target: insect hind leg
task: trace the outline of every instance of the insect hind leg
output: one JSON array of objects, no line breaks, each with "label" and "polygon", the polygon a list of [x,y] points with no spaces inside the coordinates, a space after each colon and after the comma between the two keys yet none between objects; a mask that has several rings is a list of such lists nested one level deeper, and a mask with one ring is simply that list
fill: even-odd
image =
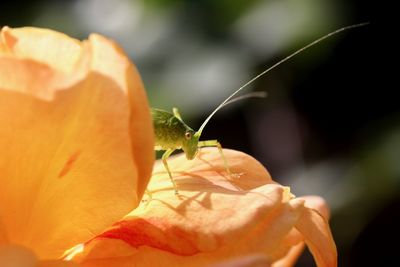
[{"label": "insect hind leg", "polygon": [[222,149],[222,147],[218,140],[207,140],[205,141],[200,141],[198,142],[198,146],[199,148],[204,147],[217,147],[221,156],[221,157],[223,160],[224,166],[229,176],[234,177],[238,175],[232,173],[230,169],[227,161]]},{"label": "insect hind leg", "polygon": [[174,107],[173,110],[173,112],[174,116],[181,120],[182,120],[181,116],[179,112],[178,108]]},{"label": "insect hind leg", "polygon": [[173,184],[174,189],[175,193],[175,195],[178,195],[178,192],[176,184],[173,178],[172,177],[171,171],[170,171],[167,160],[170,155],[176,150],[174,149],[167,149],[162,156],[162,161],[165,168],[166,169],[172,184]]}]

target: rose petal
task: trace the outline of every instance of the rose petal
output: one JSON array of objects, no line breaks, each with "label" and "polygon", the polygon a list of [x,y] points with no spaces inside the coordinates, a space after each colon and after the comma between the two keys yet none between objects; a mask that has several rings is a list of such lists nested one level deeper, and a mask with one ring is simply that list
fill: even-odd
[{"label": "rose petal", "polygon": [[47,30],[4,28],[0,34],[3,50],[0,54],[0,146],[2,153],[0,160],[1,175],[0,180],[0,217],[9,242],[19,244],[33,249],[40,259],[50,259],[60,257],[66,249],[91,238],[134,208],[138,204],[151,172],[153,157],[153,135],[148,105],[139,75],[124,54],[110,41],[98,35],[92,35],[89,40],[80,44],[64,35]]},{"label": "rose petal", "polygon": [[327,220],[330,218],[330,211],[328,206],[324,199],[318,196],[302,196],[301,198],[305,200],[306,201],[305,206],[315,210],[318,212]]},{"label": "rose petal", "polygon": [[25,266],[28,267],[34,267],[37,265],[38,261],[36,257],[33,252],[26,248],[19,246],[6,246],[2,245],[4,246],[0,246],[0,266],[15,267]]},{"label": "rose petal", "polygon": [[256,254],[254,255],[250,255],[231,260],[216,264],[208,267],[269,267],[270,265],[268,258],[263,255]]},{"label": "rose petal", "polygon": [[45,261],[39,261],[38,265],[33,267],[78,267],[80,266],[76,263],[71,261],[55,260],[47,260]]},{"label": "rose petal", "polygon": [[[177,156],[173,156],[168,159],[168,164],[173,174],[174,179],[180,189],[184,190],[193,191],[204,190],[207,185],[216,185],[218,189],[223,190],[226,188],[231,189],[236,191],[241,190],[250,190],[266,184],[275,184],[268,172],[265,169],[257,160],[243,153],[226,149],[224,153],[225,157],[229,157],[229,167],[234,177],[228,177],[226,171],[223,160],[219,152],[217,154],[215,149],[203,148],[194,160],[189,161],[181,154]],[[149,191],[172,190],[172,184],[162,163],[158,161],[153,170],[153,175],[148,186]],[[213,193],[216,187],[211,187]],[[192,179],[194,178],[204,178],[202,179]]]},{"label": "rose petal", "polygon": [[303,234],[305,238],[305,242],[313,255],[318,267],[330,267],[337,266],[337,253],[335,244],[327,222],[325,218],[320,215],[317,211],[310,209],[305,209],[295,227]]},{"label": "rose petal", "polygon": [[[287,188],[274,183],[267,172],[256,160],[245,154],[230,150],[223,150],[233,173],[242,174],[238,177],[228,177],[217,149],[203,149],[199,157],[192,161],[185,160],[183,154],[168,160],[179,191],[179,197],[175,196],[169,178],[159,162],[149,186],[151,197],[114,226],[86,244],[84,252],[74,258],[84,266],[143,266],[203,266],[246,255],[264,253],[272,262],[280,260],[286,255],[292,256],[291,248],[296,247],[297,256],[304,239],[301,231],[297,231],[295,227],[301,221],[299,229],[303,230],[304,218],[303,213],[309,214],[303,199],[295,199]],[[334,242],[325,232],[321,239],[327,238],[324,243]],[[330,231],[329,227],[323,231]]]},{"label": "rose petal", "polygon": [[[86,77],[90,69],[90,62],[92,58],[89,45],[85,43],[78,43],[76,39],[69,38],[64,35],[50,30],[30,28],[11,29],[5,26],[0,33],[0,89],[31,95],[39,99],[51,101],[58,90],[62,90],[74,85]],[[69,73],[56,68],[58,64],[68,66]],[[59,48],[71,46],[75,49],[65,50]],[[63,62],[64,57],[69,59]],[[32,55],[27,53],[32,51]]]},{"label": "rose petal", "polygon": [[9,245],[7,246],[0,246],[0,266],[5,267],[79,267],[79,265],[73,262],[69,261],[58,260],[44,261],[39,261],[35,255],[32,251],[24,247],[13,245]]},{"label": "rose petal", "polygon": [[302,242],[298,244],[291,247],[288,247],[288,250],[286,254],[280,259],[279,259],[272,264],[272,267],[283,267],[294,266],[295,263],[303,251],[305,246],[304,242]]},{"label": "rose petal", "polygon": [[5,26],[2,32],[1,37],[4,47],[3,54],[8,54],[20,59],[28,59],[48,65],[59,71],[66,72],[70,72],[75,70],[76,64],[81,56],[81,43],[77,40],[69,37],[62,33],[45,29],[29,27],[11,29]]},{"label": "rose petal", "polygon": [[[299,256],[302,252],[305,245],[304,241],[304,237],[297,229],[293,229],[290,234],[286,238],[287,240],[281,246],[281,259],[273,263],[273,267],[278,267],[293,266]],[[325,219],[329,219],[329,210],[325,200],[318,196],[303,196],[298,199],[305,199],[305,207],[312,209],[319,212]],[[333,251],[333,252],[337,249],[333,248],[326,252]]]},{"label": "rose petal", "polygon": [[4,223],[3,225],[2,221],[0,217],[0,246],[3,245],[7,244],[9,243],[7,235],[5,230]]}]

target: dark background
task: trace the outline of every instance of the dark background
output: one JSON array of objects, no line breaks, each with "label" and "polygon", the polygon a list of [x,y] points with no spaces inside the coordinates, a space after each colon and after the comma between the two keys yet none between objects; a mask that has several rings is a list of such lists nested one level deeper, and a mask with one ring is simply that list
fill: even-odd
[{"label": "dark background", "polygon": [[[388,240],[396,242],[399,238],[400,170],[399,158],[400,146],[399,104],[388,81],[391,76],[388,65],[381,62],[393,58],[390,42],[385,42],[384,29],[375,15],[372,5],[366,1],[326,0],[227,1],[192,1],[186,0],[164,1],[95,0],[81,1],[4,1],[0,10],[0,25],[19,26],[30,25],[56,29],[83,40],[91,32],[99,32],[116,40],[129,53],[142,75],[152,106],[167,109],[178,106],[185,121],[196,129],[210,112],[227,96],[245,82],[290,53],[319,37],[338,28],[355,23],[370,21],[369,26],[348,31],[323,42],[285,63],[253,83],[246,91],[268,91],[268,98],[247,100],[228,107],[216,115],[205,128],[203,139],[218,139],[224,147],[245,151],[262,162],[278,182],[290,186],[296,195],[316,194],[325,197],[332,210],[331,226],[339,252],[339,266],[393,266],[396,247],[389,244]],[[313,266],[313,260],[306,252],[295,266]]]}]

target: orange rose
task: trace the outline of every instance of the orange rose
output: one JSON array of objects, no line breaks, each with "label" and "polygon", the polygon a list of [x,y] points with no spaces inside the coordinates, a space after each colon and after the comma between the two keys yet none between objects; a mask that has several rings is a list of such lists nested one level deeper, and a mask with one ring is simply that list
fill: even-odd
[{"label": "orange rose", "polygon": [[[248,266],[254,263],[275,266],[292,266],[306,243],[312,253],[318,266],[336,266],[336,248],[329,228],[325,203],[319,198],[295,198],[287,188],[273,182],[268,173],[256,160],[240,152],[229,150],[224,151],[232,171],[242,176],[233,178],[225,175],[225,169],[217,149],[203,149],[195,160],[189,162],[182,155],[171,158],[169,163],[180,193],[179,197],[175,196],[172,186],[163,166],[158,162],[148,183],[153,162],[153,136],[148,105],[140,78],[132,64],[114,43],[98,35],[90,35],[89,40],[81,43],[62,34],[47,30],[30,28],[14,29],[4,28],[1,33],[0,50],[0,172],[0,264],[22,260],[29,262],[39,261],[39,266],[130,266]],[[152,195],[141,201],[146,186]]]}]

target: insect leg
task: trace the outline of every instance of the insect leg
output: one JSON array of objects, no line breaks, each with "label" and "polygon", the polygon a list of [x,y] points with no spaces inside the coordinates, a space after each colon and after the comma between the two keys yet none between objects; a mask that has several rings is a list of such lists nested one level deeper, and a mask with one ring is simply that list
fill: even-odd
[{"label": "insect leg", "polygon": [[145,193],[148,197],[148,199],[144,199],[144,198],[140,201],[144,203],[145,202],[150,202],[152,199],[152,192],[147,189],[146,188]]},{"label": "insect leg", "polygon": [[207,140],[205,141],[199,141],[198,143],[198,147],[217,147],[221,156],[221,157],[223,160],[225,168],[229,176],[232,176],[232,174],[229,168],[228,162],[227,161],[223,153],[222,147],[220,143],[216,140]]},{"label": "insect leg", "polygon": [[169,168],[167,161],[167,158],[173,153],[175,149],[167,149],[162,156],[162,161],[164,166],[167,171],[174,188],[175,194],[178,195],[178,192],[176,184],[172,177],[172,175]]},{"label": "insect leg", "polygon": [[174,106],[173,111],[174,116],[181,120],[182,120],[182,119],[178,110],[179,109],[175,107]]}]

